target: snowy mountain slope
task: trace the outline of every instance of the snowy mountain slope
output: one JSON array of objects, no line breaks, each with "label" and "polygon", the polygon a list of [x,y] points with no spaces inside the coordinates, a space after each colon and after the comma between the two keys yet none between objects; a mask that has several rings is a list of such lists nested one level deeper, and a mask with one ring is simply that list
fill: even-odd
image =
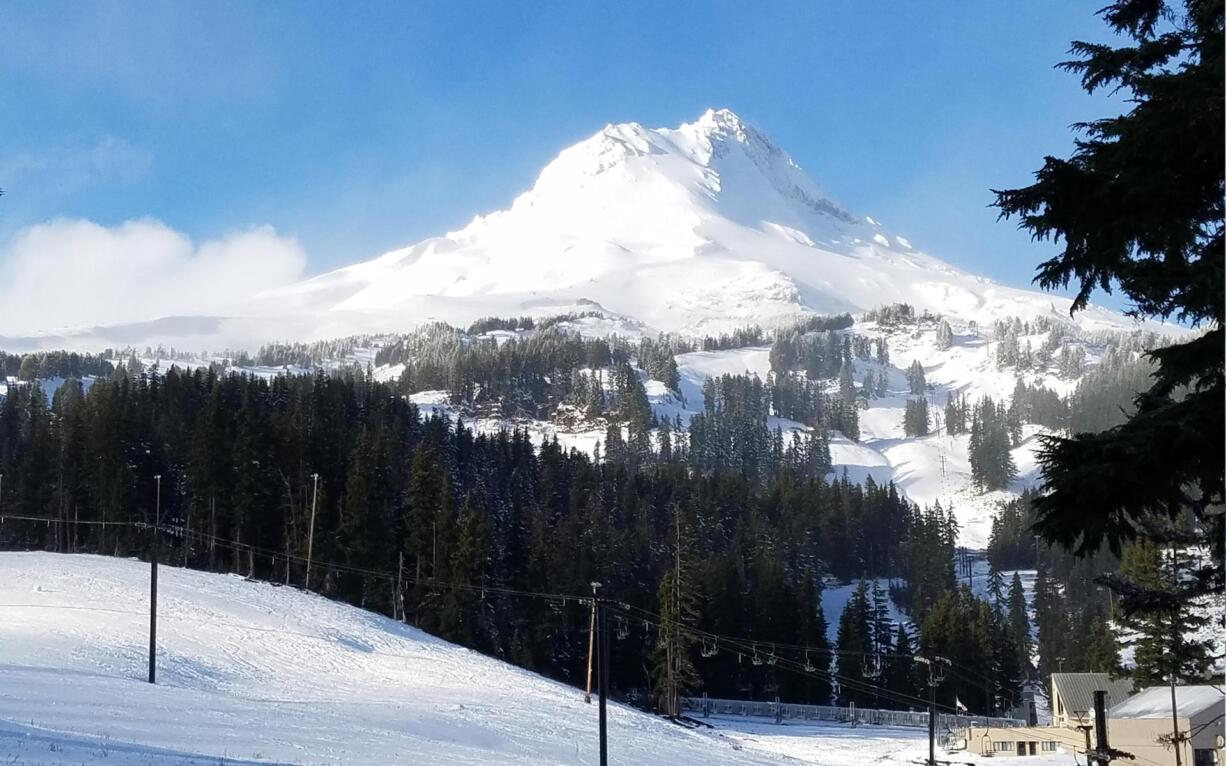
[{"label": "snowy mountain slope", "polygon": [[[161,568],[159,603],[159,684],[146,684],[148,566],[134,561],[82,555],[4,553],[0,557],[0,647],[0,753],[13,752],[28,731],[69,735],[68,753],[93,747],[112,750],[111,762],[128,763],[115,753],[160,751],[176,755],[165,762],[178,763],[201,757],[311,764],[431,763],[436,764],[564,764],[596,762],[597,706],[584,704],[579,691],[455,646],[388,619],[289,588],[170,567]],[[682,763],[774,764],[777,758],[734,747],[732,742],[710,731],[691,731],[616,704],[610,707],[611,740],[617,764]],[[148,754],[140,763],[163,763]]]},{"label": "snowy mountain slope", "polygon": [[[895,301],[984,323],[1001,316],[1067,315],[1068,300],[1004,286],[972,275],[912,247],[908,241],[866,217],[856,216],[825,195],[786,153],[728,109],[720,109],[674,129],[649,129],[635,123],[612,125],[564,151],[541,172],[534,186],[502,211],[477,217],[467,227],[268,294],[267,300],[282,305],[370,315],[434,316],[465,324],[479,314],[555,313],[584,299],[664,331],[717,332],[750,323],[769,325],[803,313],[855,312]],[[1081,321],[1123,327],[1123,317],[1093,308]]]},{"label": "snowy mountain slope", "polygon": [[[262,763],[295,764],[590,764],[596,762],[596,706],[583,704],[579,691],[458,647],[391,620],[288,587],[163,566],[159,578],[159,684],[146,684],[148,564],[99,556],[7,552],[0,555],[0,647],[0,758],[27,766],[82,764],[173,766]],[[909,764],[927,748],[923,729],[855,728],[832,724],[775,724],[753,719],[710,718],[713,727],[690,730],[615,704],[610,706],[610,756],[618,764],[749,764],[837,763],[843,766]],[[1061,755],[1046,762],[1069,764],[1072,756]],[[960,761],[981,762],[977,757],[959,754]]]}]

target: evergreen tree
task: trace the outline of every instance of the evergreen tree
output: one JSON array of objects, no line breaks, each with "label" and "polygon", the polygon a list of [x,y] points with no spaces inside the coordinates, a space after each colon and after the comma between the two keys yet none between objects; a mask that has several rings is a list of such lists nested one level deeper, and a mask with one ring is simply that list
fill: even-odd
[{"label": "evergreen tree", "polygon": [[672,562],[667,562],[658,591],[660,622],[654,657],[654,671],[655,685],[660,693],[660,710],[666,717],[677,718],[681,713],[680,697],[698,687],[700,680],[691,655],[696,640],[688,627],[698,622],[697,599],[690,563],[692,540],[679,509],[674,509],[672,516]]},{"label": "evergreen tree", "polygon": [[1108,89],[1128,105],[1126,113],[1077,125],[1082,134],[1070,159],[1047,157],[1032,186],[997,192],[996,205],[1036,237],[1062,243],[1062,251],[1039,266],[1037,281],[1046,288],[1076,287],[1073,311],[1085,309],[1094,290],[1121,289],[1137,317],[1170,317],[1203,330],[1186,340],[1147,352],[1158,368],[1132,415],[1110,430],[1044,437],[1039,455],[1045,489],[1036,502],[1038,531],[1050,541],[1089,554],[1105,543],[1113,551],[1189,514],[1194,522],[1185,537],[1210,549],[1189,577],[1164,587],[1144,586],[1120,592],[1122,609],[1175,613],[1199,597],[1222,591],[1224,557],[1221,505],[1224,499],[1226,388],[1223,372],[1224,203],[1226,140],[1224,133],[1223,10],[1222,0],[1189,0],[1181,5],[1155,0],[1116,0],[1100,12],[1109,29],[1129,42],[1119,47],[1101,43],[1074,42],[1075,59],[1061,66],[1079,74],[1086,92]]},{"label": "evergreen tree", "polygon": [[436,591],[429,579],[439,577],[435,570],[437,562],[439,526],[444,517],[444,507],[447,493],[433,455],[424,445],[419,445],[413,452],[405,498],[406,512],[405,559],[413,565],[414,581],[411,604],[414,608],[415,624],[428,629],[434,627],[436,616],[427,601]]},{"label": "evergreen tree", "polygon": [[870,680],[865,677],[865,659],[873,654],[874,645],[866,583],[861,580],[841,613],[836,637],[837,657],[837,666],[841,689],[839,704],[844,705],[855,703],[858,707],[872,702],[874,694],[866,689]]},{"label": "evergreen tree", "polygon": [[906,373],[906,376],[910,392],[912,396],[923,396],[926,392],[926,382],[924,370],[922,365],[918,359],[912,362]]},{"label": "evergreen tree", "polygon": [[951,391],[948,395],[944,411],[944,419],[946,431],[949,435],[959,435],[967,432],[967,425],[968,407],[964,396],[956,396]]},{"label": "evergreen tree", "polygon": [[939,323],[935,335],[935,343],[937,350],[943,351],[951,348],[953,341],[953,333],[950,324],[943,318]]},{"label": "evergreen tree", "polygon": [[1003,576],[996,566],[990,564],[988,582],[988,592],[990,600],[994,608],[1001,611],[1005,610],[1005,588]]},{"label": "evergreen tree", "polygon": [[894,638],[894,624],[890,617],[889,598],[885,590],[881,587],[880,580],[874,579],[871,591],[870,613],[873,650],[876,654],[885,654],[889,652]]},{"label": "evergreen tree", "polygon": [[1008,607],[1007,611],[1008,625],[1012,640],[1017,649],[1018,655],[1018,667],[1023,668],[1028,667],[1030,663],[1030,650],[1032,642],[1031,629],[1023,587],[1019,572],[1015,572],[1008,593]]},{"label": "evergreen tree", "polygon": [[[1209,622],[1202,610],[1192,603],[1162,599],[1160,603],[1166,608],[1124,609],[1120,624],[1132,634],[1124,643],[1133,647],[1134,667],[1131,674],[1137,688],[1164,684],[1173,673],[1183,683],[1195,683],[1205,678],[1211,666],[1208,642],[1192,637]],[[1179,553],[1171,548],[1164,552],[1156,543],[1139,539],[1124,549],[1118,577],[1113,580],[1122,593],[1171,593],[1178,589],[1177,581],[1188,575],[1179,565]]]},{"label": "evergreen tree", "polygon": [[857,398],[856,390],[852,375],[852,365],[850,361],[844,361],[840,368],[838,376],[839,395],[840,399],[843,404],[854,408],[856,404]]},{"label": "evergreen tree", "polygon": [[993,490],[1007,488],[1017,476],[1017,470],[1010,451],[1011,445],[1005,408],[995,404],[991,398],[985,397],[975,407],[972,414],[968,451],[971,467],[972,479],[981,490]]},{"label": "evergreen tree", "polygon": [[904,432],[907,437],[919,437],[929,435],[931,427],[927,401],[921,398],[907,400],[904,411]]},{"label": "evergreen tree", "polygon": [[912,641],[904,624],[899,623],[894,643],[890,655],[884,663],[883,683],[889,690],[904,695],[920,697],[922,692],[916,670]]}]

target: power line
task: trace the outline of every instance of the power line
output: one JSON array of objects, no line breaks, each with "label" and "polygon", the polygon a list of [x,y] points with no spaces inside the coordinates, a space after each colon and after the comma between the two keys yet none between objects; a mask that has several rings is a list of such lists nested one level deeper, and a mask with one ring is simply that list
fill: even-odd
[{"label": "power line", "polygon": [[[321,567],[338,572],[389,581],[415,584],[441,590],[460,590],[484,596],[488,594],[521,598],[532,598],[566,606],[569,602],[590,607],[595,601],[592,596],[520,589],[491,583],[479,584],[443,581],[432,577],[402,576],[383,571],[334,562],[320,561],[279,550],[242,542],[177,525],[161,524],[157,529],[237,552],[249,552],[279,560]],[[863,680],[824,670],[776,653],[780,649],[821,656],[915,660],[905,655],[882,652],[861,652],[720,635],[675,620],[678,629],[696,638],[710,640],[739,650],[740,654],[755,653],[763,644],[771,646],[774,664],[790,672],[821,677],[853,691],[868,693],[905,703],[926,706],[928,701]],[[142,521],[80,521],[49,517],[23,516],[5,514],[4,518],[46,523],[121,526],[146,529],[154,526]],[[623,602],[611,602],[623,615],[661,627],[666,619],[648,610]],[[994,695],[995,689],[954,673],[956,679]],[[950,662],[955,666],[990,683],[989,679],[967,667]],[[958,709],[946,705],[937,706],[956,715]]]},{"label": "power line", "polygon": [[[764,645],[773,647],[770,662],[773,666],[804,675],[813,675],[833,681],[846,688],[867,693],[877,693],[880,697],[927,707],[928,701],[863,680],[805,665],[786,656],[781,657],[775,653],[779,645],[771,642],[725,636],[708,632],[627,604],[617,604],[618,609],[633,619],[639,619],[659,627],[666,622],[676,625],[677,629],[697,638],[707,638],[739,650],[738,654],[756,653]],[[945,710],[957,714],[956,708],[943,705],[938,705]]]}]

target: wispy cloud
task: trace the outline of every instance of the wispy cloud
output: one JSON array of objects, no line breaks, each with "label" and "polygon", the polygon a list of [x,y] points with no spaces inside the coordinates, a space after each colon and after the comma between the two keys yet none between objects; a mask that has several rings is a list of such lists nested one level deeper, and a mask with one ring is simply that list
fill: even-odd
[{"label": "wispy cloud", "polygon": [[259,227],[199,243],[153,219],[131,220],[111,228],[80,219],[62,219],[21,230],[0,256],[0,334],[36,333],[55,329],[121,323],[171,315],[245,313],[250,299],[261,291],[293,282],[302,276],[306,259],[296,240],[278,235],[271,227]]},{"label": "wispy cloud", "polygon": [[19,197],[45,199],[69,194],[84,188],[107,183],[130,184],[139,181],[150,172],[154,161],[153,154],[112,135],[102,135],[87,141],[75,140],[44,150],[16,153],[0,159],[0,187]]}]

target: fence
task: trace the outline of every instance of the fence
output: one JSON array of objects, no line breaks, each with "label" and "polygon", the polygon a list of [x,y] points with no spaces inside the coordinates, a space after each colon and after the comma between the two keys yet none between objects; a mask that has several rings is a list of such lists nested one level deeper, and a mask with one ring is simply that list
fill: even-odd
[{"label": "fence", "polygon": [[[826,706],[776,702],[721,699],[704,697],[682,697],[682,710],[698,713],[705,717],[716,715],[771,718],[777,720],[818,721],[926,728],[928,724],[928,712],[919,712],[848,707]],[[938,730],[947,731],[972,725],[980,727],[998,727],[1025,726],[1026,722],[1020,719],[944,714],[938,714]]]}]

